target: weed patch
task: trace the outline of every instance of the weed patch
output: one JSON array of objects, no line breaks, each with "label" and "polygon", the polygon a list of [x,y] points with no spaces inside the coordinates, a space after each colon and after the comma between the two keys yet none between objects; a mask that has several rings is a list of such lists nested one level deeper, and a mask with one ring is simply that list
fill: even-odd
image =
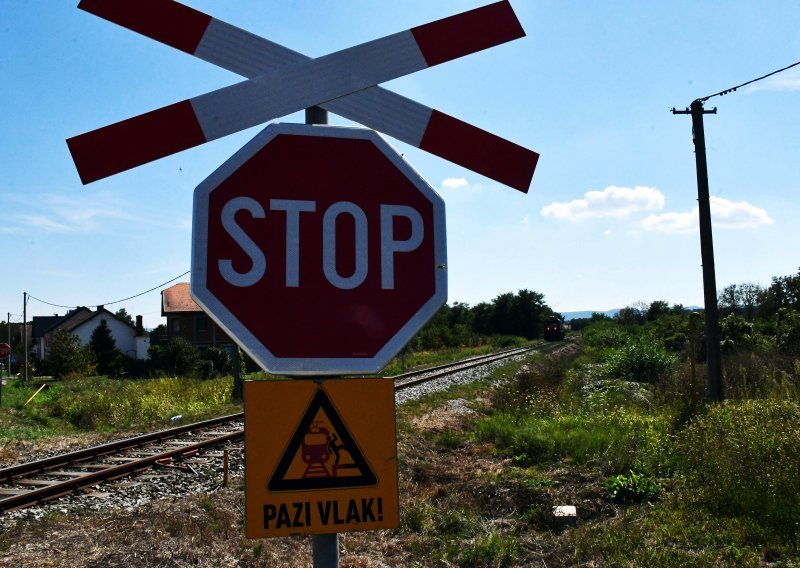
[{"label": "weed patch", "polygon": [[781,401],[750,400],[741,402],[731,401],[710,408],[707,413],[696,418],[680,436],[680,466],[690,483],[701,492],[703,502],[709,510],[722,514],[751,516],[778,530],[797,536],[800,532],[800,425],[800,404],[795,401]]}]

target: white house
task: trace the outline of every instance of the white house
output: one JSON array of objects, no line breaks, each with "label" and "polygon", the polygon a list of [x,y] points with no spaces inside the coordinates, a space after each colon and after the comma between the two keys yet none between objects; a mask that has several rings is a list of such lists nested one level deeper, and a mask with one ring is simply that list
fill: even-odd
[{"label": "white house", "polygon": [[56,316],[33,318],[34,335],[33,339],[34,343],[33,347],[35,355],[38,360],[45,360],[49,352],[49,347],[56,332],[62,329],[68,331],[78,337],[81,345],[89,345],[93,331],[105,320],[117,347],[126,356],[138,359],[149,359],[148,351],[150,339],[143,329],[141,316],[137,316],[137,323],[135,327],[99,305],[97,310],[93,312],[87,308],[79,308],[70,312],[62,317]]}]

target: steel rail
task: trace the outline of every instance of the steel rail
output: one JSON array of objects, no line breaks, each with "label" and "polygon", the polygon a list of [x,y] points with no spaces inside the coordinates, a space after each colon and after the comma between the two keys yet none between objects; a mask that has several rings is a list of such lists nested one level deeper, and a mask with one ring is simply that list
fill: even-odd
[{"label": "steel rail", "polygon": [[94,472],[88,472],[84,475],[15,495],[0,500],[0,511],[19,508],[66,495],[76,490],[91,486],[104,481],[113,480],[153,466],[157,462],[170,458],[188,454],[235,439],[243,437],[244,431],[240,430],[173,450],[134,460],[127,463]]},{"label": "steel rail", "polygon": [[476,362],[494,359],[495,358],[501,358],[512,354],[525,352],[534,348],[532,347],[519,347],[493,353],[475,356],[455,362],[411,371],[388,377],[397,381],[423,374],[451,369],[460,367],[471,362]]},{"label": "steel rail", "polygon": [[35,473],[44,473],[57,467],[78,463],[95,458],[116,453],[122,450],[135,448],[153,442],[173,438],[185,433],[200,430],[243,419],[244,413],[240,413],[208,420],[123,439],[59,455],[19,464],[0,470],[0,483],[12,482],[14,478]]},{"label": "steel rail", "polygon": [[[68,479],[64,481],[56,481],[39,488],[0,498],[0,512],[24,507],[63,496],[78,490],[106,481],[117,479],[154,466],[157,462],[194,453],[204,449],[243,437],[244,433],[242,429],[174,449],[139,458],[131,458],[129,462]],[[243,419],[244,413],[230,415],[102,444],[76,451],[11,466],[0,470],[0,483],[13,484],[16,480],[38,474],[59,477],[58,468],[70,465],[80,466],[87,461],[142,447],[150,443],[172,439],[184,434],[200,431]],[[470,358],[457,362],[413,371],[392,377],[396,381],[395,390],[400,390],[434,380],[462,370],[474,368],[534,350],[550,351],[550,344],[541,344],[530,347],[516,348],[500,352]]]},{"label": "steel rail", "polygon": [[[418,378],[414,378],[394,385],[397,391],[420,385],[462,370],[467,370],[501,360],[532,351],[537,351],[546,352],[554,349],[557,345],[552,346],[548,344],[538,344],[538,345],[510,350],[494,357],[487,357],[469,364],[453,368],[453,365],[448,366],[449,368]],[[419,375],[431,370],[413,373]],[[399,377],[405,376],[401,374]]]}]

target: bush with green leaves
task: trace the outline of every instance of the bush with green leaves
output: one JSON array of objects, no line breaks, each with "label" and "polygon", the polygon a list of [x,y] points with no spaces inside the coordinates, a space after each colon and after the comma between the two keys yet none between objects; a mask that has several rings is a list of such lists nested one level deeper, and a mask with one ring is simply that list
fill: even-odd
[{"label": "bush with green leaves", "polygon": [[650,339],[642,338],[607,353],[605,359],[606,369],[610,377],[631,381],[653,383],[664,377],[666,373],[677,361],[676,357],[670,353],[660,344]]},{"label": "bush with green leaves", "polygon": [[587,347],[598,349],[620,348],[628,343],[631,339],[630,334],[617,323],[609,320],[605,321],[602,320],[589,326],[583,331],[583,336]]},{"label": "bush with green leaves", "polygon": [[778,313],[776,332],[777,348],[784,353],[795,356],[800,355],[800,312],[790,310],[785,308],[781,308]]},{"label": "bush with green leaves", "polygon": [[96,365],[93,352],[89,346],[81,346],[80,340],[77,336],[61,328],[55,334],[49,350],[48,356],[43,363],[42,371],[49,373],[58,378],[69,377],[85,377],[95,373]]},{"label": "bush with green leaves", "polygon": [[710,408],[707,413],[696,418],[680,435],[677,457],[680,470],[692,485],[700,491],[704,502],[711,510],[725,514],[744,514],[780,530],[800,535],[800,401],[747,400],[743,401],[728,401]]},{"label": "bush with green leaves", "polygon": [[756,346],[757,342],[754,330],[754,324],[748,321],[744,318],[735,314],[729,314],[720,322],[721,336],[721,341],[720,345],[723,352],[729,353],[733,353],[751,349]]},{"label": "bush with green leaves", "polygon": [[201,358],[200,353],[188,340],[180,337],[172,338],[166,345],[151,345],[149,352],[152,364],[154,369],[164,371],[171,376],[188,377],[196,376],[199,370]]},{"label": "bush with green leaves", "polygon": [[622,474],[611,476],[603,482],[602,486],[608,493],[611,499],[620,502],[633,502],[652,501],[658,498],[662,488],[660,482],[651,476],[639,473],[630,469],[627,474]]}]

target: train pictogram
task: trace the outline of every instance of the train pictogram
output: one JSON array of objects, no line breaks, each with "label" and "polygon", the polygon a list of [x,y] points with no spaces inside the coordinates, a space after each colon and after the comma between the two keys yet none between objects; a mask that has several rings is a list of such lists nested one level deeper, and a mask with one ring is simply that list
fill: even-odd
[{"label": "train pictogram", "polygon": [[309,404],[267,485],[267,491],[283,491],[372,486],[378,482],[373,471],[341,417],[324,390],[320,388],[316,391]]}]

